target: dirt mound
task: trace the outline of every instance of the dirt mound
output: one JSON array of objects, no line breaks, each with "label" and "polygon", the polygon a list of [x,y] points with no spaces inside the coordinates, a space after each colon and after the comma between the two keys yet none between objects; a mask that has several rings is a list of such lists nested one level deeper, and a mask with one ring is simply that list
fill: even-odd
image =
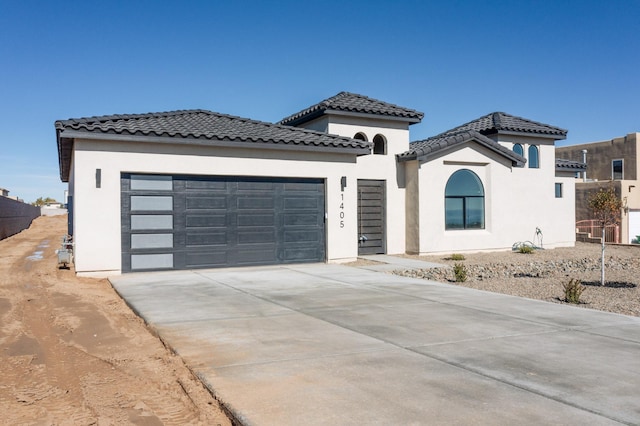
[{"label": "dirt mound", "polygon": [[3,424],[98,424],[179,425],[186,424],[231,425],[215,400],[185,366],[180,358],[168,351],[113,290],[106,279],[77,278],[73,270],[58,270],[56,252],[66,228],[66,215],[37,218],[29,229],[0,242],[0,364],[0,410]]}]

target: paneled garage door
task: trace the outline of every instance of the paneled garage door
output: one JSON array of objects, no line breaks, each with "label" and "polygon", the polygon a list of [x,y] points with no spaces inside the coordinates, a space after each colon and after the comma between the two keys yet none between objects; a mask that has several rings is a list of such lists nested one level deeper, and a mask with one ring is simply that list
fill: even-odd
[{"label": "paneled garage door", "polygon": [[170,176],[131,174],[123,174],[121,180],[122,208],[122,272],[168,269],[189,269],[325,261],[324,182],[320,179],[283,179],[277,178]]}]

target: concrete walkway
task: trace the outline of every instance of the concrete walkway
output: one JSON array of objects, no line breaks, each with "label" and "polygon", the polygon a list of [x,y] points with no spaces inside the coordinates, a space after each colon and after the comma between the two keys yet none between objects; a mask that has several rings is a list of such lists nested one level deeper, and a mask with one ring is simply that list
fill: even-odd
[{"label": "concrete walkway", "polygon": [[248,425],[407,424],[490,424],[494,425],[563,424],[640,424],[640,319],[558,304],[530,300],[338,265],[309,265],[131,274],[110,278],[115,288],[184,360],[239,420]]},{"label": "concrete walkway", "polygon": [[440,267],[445,267],[446,265],[408,258],[381,254],[375,255],[364,255],[358,256],[361,258],[374,261],[380,263],[372,265],[365,265],[359,266],[360,268],[375,271],[383,271],[388,272],[400,269],[408,270],[409,269],[422,269]]}]

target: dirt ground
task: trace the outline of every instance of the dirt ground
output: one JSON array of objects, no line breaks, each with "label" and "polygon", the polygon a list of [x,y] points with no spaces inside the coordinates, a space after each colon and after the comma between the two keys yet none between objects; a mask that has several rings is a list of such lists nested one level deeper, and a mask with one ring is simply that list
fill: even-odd
[{"label": "dirt ground", "polygon": [[583,292],[580,297],[580,303],[575,306],[635,316],[640,316],[640,246],[608,245],[605,251],[605,286],[600,286],[601,268],[601,248],[600,244],[576,242],[575,247],[568,247],[545,250],[536,250],[532,255],[509,251],[476,253],[464,253],[464,260],[453,260],[448,256],[406,256],[451,266],[457,263],[464,265],[468,273],[466,282],[455,282],[452,268],[442,268],[413,271],[398,271],[402,275],[429,279],[477,289],[557,303],[565,303],[564,285],[572,279],[579,280],[583,285]]},{"label": "dirt ground", "polygon": [[133,424],[138,425],[231,425],[218,403],[191,373],[179,357],[171,353],[147,328],[114,291],[106,279],[77,278],[72,270],[58,270],[56,253],[66,229],[66,215],[37,218],[29,229],[0,242],[0,424],[56,425],[68,424],[97,425]]}]

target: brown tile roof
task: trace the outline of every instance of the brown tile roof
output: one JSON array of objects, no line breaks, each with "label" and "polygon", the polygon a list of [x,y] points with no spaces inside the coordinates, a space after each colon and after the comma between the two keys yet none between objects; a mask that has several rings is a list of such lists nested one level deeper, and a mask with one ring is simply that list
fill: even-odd
[{"label": "brown tile roof", "polygon": [[357,155],[370,153],[371,143],[309,130],[263,122],[204,110],[183,110],[177,111],[141,114],[111,115],[55,121],[58,145],[61,180],[68,181],[73,138],[114,139],[146,142],[163,142],[215,146],[219,145],[245,147],[275,147],[285,149],[340,152],[350,153]]},{"label": "brown tile roof", "polygon": [[294,126],[306,122],[330,112],[341,112],[367,114],[375,115],[398,119],[412,123],[417,123],[421,121],[424,115],[423,113],[415,110],[402,107],[389,103],[370,98],[362,95],[346,92],[341,92],[336,95],[283,119],[277,123]]}]

